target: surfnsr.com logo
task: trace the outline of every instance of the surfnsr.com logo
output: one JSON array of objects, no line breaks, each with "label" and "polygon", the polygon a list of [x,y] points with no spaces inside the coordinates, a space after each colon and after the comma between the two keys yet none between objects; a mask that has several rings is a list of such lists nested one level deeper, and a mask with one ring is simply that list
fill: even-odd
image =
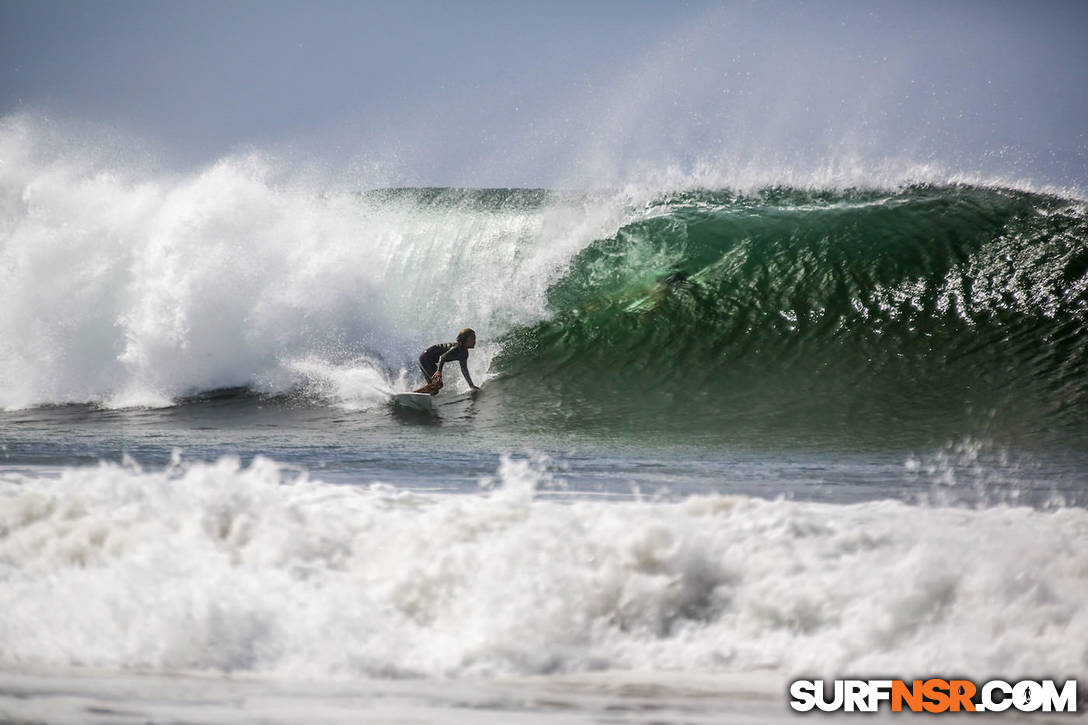
[{"label": "surfnsr.com logo", "polygon": [[815,709],[826,712],[876,712],[886,702],[894,713],[903,711],[936,713],[955,712],[1001,712],[1011,710],[1022,712],[1078,712],[1077,680],[1069,680],[1060,685],[1052,680],[1008,682],[1001,680],[991,680],[980,685],[968,680],[931,678],[926,680],[835,680],[831,683],[820,680],[797,680],[790,684],[790,706],[796,711],[807,712]]}]

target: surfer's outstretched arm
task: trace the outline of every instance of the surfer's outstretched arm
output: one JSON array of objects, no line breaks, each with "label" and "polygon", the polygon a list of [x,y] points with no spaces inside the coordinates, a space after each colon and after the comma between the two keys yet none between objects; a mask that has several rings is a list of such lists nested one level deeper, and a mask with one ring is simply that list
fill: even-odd
[{"label": "surfer's outstretched arm", "polygon": [[449,362],[446,358],[457,353],[463,355],[458,360],[460,364],[461,371],[466,381],[473,390],[479,389],[473,382],[468,369],[467,362],[467,349],[458,347],[453,347],[439,358],[438,364],[438,368],[432,381],[442,381],[442,370],[445,363]]},{"label": "surfer's outstretched arm", "polygon": [[462,359],[460,362],[461,371],[465,379],[473,390],[478,390],[479,388],[473,382],[469,373],[467,363],[467,359]]}]

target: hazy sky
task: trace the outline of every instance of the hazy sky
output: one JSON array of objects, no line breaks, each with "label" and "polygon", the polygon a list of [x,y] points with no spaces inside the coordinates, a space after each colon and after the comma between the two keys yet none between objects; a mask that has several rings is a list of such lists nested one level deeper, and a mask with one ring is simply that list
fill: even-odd
[{"label": "hazy sky", "polygon": [[407,184],[546,185],[619,181],[644,169],[679,168],[809,170],[839,164],[935,163],[946,169],[1088,188],[1088,2],[459,2],[216,2],[0,0],[0,115],[19,113],[67,124],[105,127],[159,148],[172,163],[197,164],[249,149],[386,169],[390,181]]}]

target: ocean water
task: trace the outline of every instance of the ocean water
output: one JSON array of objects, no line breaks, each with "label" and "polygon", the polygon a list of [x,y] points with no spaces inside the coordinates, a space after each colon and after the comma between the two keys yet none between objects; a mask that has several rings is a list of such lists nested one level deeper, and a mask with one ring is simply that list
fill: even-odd
[{"label": "ocean water", "polygon": [[[492,721],[497,722],[763,722],[789,718],[785,683],[799,676],[1081,677],[1088,671],[1088,206],[1073,194],[953,179],[706,186],[691,179],[618,190],[330,189],[287,179],[256,153],[187,173],[143,173],[120,163],[44,153],[24,129],[8,124],[0,137],[0,717],[11,721],[108,722]],[[482,392],[472,397],[453,368],[434,416],[392,408],[382,391],[420,385],[415,356],[470,324],[480,338],[468,364]]]}]

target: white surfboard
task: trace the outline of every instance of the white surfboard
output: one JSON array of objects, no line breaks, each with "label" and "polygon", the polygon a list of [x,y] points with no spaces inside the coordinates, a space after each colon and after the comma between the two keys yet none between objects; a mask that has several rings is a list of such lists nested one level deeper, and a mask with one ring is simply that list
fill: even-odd
[{"label": "white surfboard", "polygon": [[434,396],[424,393],[405,392],[403,393],[391,393],[391,399],[395,405],[403,408],[427,412],[435,412]]},{"label": "white surfboard", "polygon": [[397,392],[377,386],[371,386],[378,392],[388,397],[389,401],[398,407],[406,409],[426,412],[437,414],[439,406],[449,405],[475,399],[479,393],[479,389],[473,390],[450,396],[446,396],[440,401],[434,396],[428,394],[411,392]]}]

